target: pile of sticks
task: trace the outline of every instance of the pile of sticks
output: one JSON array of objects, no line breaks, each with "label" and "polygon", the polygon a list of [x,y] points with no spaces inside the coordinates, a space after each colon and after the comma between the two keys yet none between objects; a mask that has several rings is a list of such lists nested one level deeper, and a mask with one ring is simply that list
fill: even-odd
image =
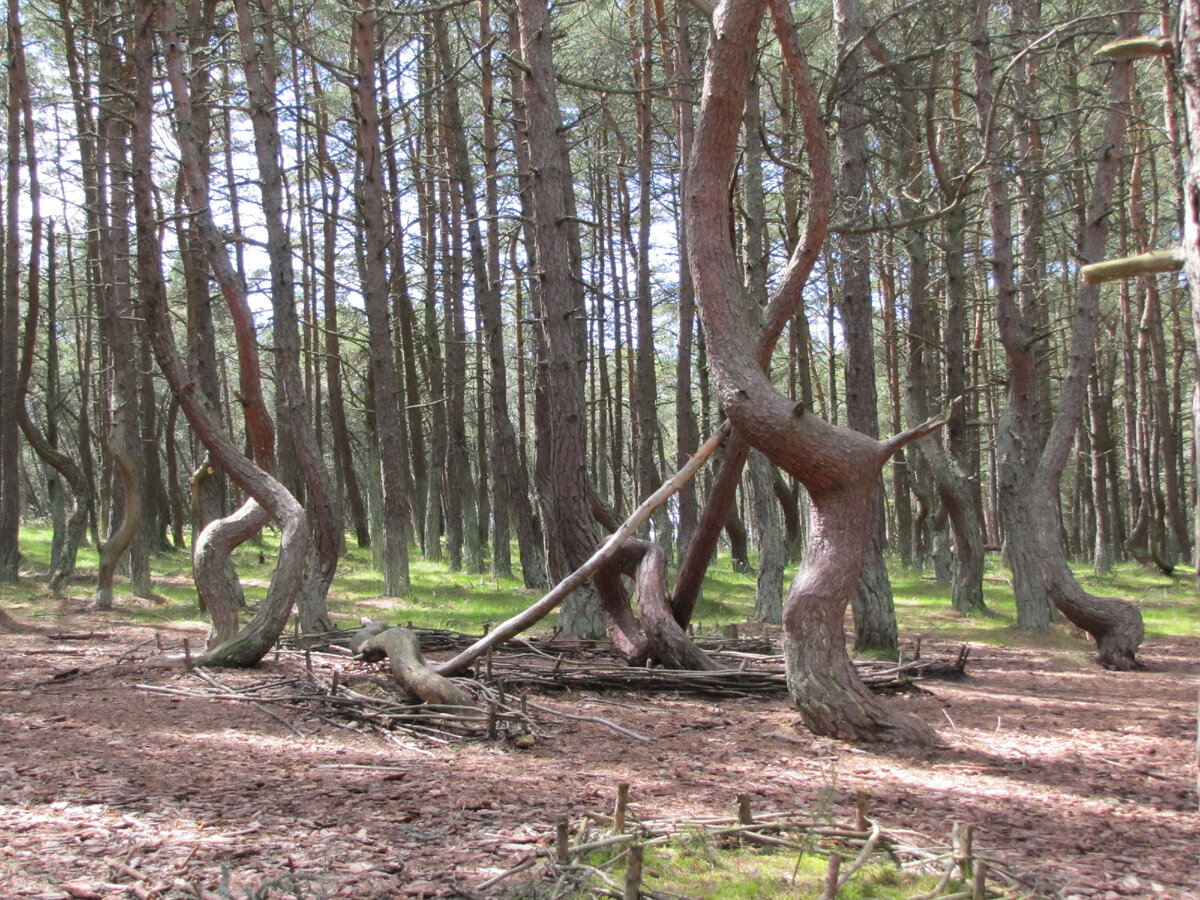
[{"label": "pile of sticks", "polygon": [[[619,691],[729,697],[782,694],[787,691],[783,657],[770,637],[696,639],[697,645],[724,666],[720,671],[689,671],[628,667],[609,646],[592,641],[566,640],[553,635],[546,639],[514,639],[489,654],[477,667],[475,680],[485,683],[501,683],[511,689],[549,691],[566,690]],[[922,658],[919,637],[906,661],[903,656],[896,662],[865,660],[854,661],[860,677],[871,689],[886,691],[905,690],[918,678],[963,678],[970,650],[966,644],[951,658]],[[409,626],[419,637],[423,653],[454,652],[469,646],[482,637],[443,629],[413,628]],[[347,647],[351,632],[341,631],[318,635],[289,635],[280,640],[282,648],[321,648],[334,652]]]}]

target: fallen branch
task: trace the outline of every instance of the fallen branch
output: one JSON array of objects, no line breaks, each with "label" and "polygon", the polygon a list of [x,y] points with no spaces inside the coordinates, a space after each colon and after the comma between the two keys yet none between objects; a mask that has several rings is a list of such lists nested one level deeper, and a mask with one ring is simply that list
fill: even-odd
[{"label": "fallen branch", "polygon": [[589,559],[538,601],[520,613],[497,626],[493,631],[450,660],[435,667],[434,672],[446,676],[461,673],[490,648],[500,645],[538,622],[596,574],[651,515],[654,511],[682,488],[716,450],[729,432],[729,423],[724,421],[678,472],[643,502]]},{"label": "fallen branch", "polygon": [[478,709],[475,702],[465,691],[425,664],[421,652],[419,640],[413,632],[404,628],[390,628],[365,640],[358,648],[363,659],[369,662],[388,657],[393,678],[406,690],[434,708]]}]

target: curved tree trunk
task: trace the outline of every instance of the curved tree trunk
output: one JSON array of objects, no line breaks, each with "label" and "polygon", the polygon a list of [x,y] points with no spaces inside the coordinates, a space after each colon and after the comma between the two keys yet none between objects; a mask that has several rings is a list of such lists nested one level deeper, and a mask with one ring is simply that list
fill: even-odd
[{"label": "curved tree trunk", "polygon": [[[1100,662],[1108,668],[1127,669],[1137,666],[1136,651],[1145,633],[1139,611],[1124,601],[1093,597],[1081,588],[1067,565],[1057,514],[1060,481],[1085,409],[1088,381],[1095,360],[1099,314],[1099,285],[1085,282],[1079,289],[1072,313],[1066,372],[1052,426],[1041,441],[1035,427],[1033,406],[1037,397],[1037,368],[1032,353],[1032,327],[1008,291],[997,294],[997,319],[1011,372],[1010,404],[999,436],[1007,443],[1011,461],[1006,474],[1007,501],[1014,516],[1009,525],[1008,538],[1015,585],[1018,576],[1036,585],[1068,620],[1092,634],[1098,645]],[[1092,192],[1079,241],[1078,257],[1086,264],[1104,258],[1109,213],[1127,119],[1133,64],[1127,60],[1114,64]],[[991,103],[989,61],[981,56],[977,61],[981,121],[990,121]],[[980,0],[975,27],[977,35],[986,30],[989,5]],[[1001,197],[1000,173],[988,169],[989,189],[995,197]],[[1121,37],[1131,34],[1137,15],[1120,15]],[[983,130],[989,142],[994,140],[987,125]],[[1016,548],[1030,558],[1012,556]]]},{"label": "curved tree trunk", "polygon": [[161,265],[162,251],[154,202],[155,187],[151,178],[153,151],[151,128],[153,112],[153,0],[138,0],[133,38],[134,84],[135,88],[132,140],[139,290],[147,328],[157,360],[193,429],[217,462],[244,491],[260,502],[281,526],[281,546],[278,564],[266,596],[253,620],[232,638],[209,650],[198,662],[202,665],[253,666],[267,653],[284,628],[302,583],[310,545],[309,525],[304,510],[279,482],[239,451],[223,431],[219,420],[197,395],[192,380],[175,347]]},{"label": "curved tree trunk", "polygon": [[[32,240],[27,310],[19,371],[16,384],[17,421],[26,439],[40,459],[66,481],[75,497],[74,509],[64,524],[57,507],[59,498],[51,497],[55,512],[53,547],[49,575],[51,589],[56,595],[63,583],[74,571],[78,550],[87,521],[89,491],[84,473],[73,459],[57,449],[54,405],[57,401],[57,343],[52,337],[48,347],[47,430],[45,434],[35,425],[26,405],[26,401],[36,346],[40,305],[37,271],[38,240]],[[55,335],[56,272],[53,221],[48,226],[47,303],[47,333]],[[32,113],[26,109],[27,132],[32,132]],[[27,152],[32,160],[32,137],[27,135]],[[52,481],[51,490],[61,492],[61,485]]]},{"label": "curved tree trunk", "polygon": [[112,610],[114,577],[119,560],[132,543],[140,524],[141,502],[142,498],[139,481],[129,454],[124,449],[118,428],[115,424],[113,435],[110,439],[110,454],[119,477],[125,502],[123,506],[124,513],[120,524],[115,532],[99,547],[98,579],[97,590],[94,601],[97,609]]},{"label": "curved tree trunk", "polygon": [[[1127,670],[1137,666],[1136,652],[1145,634],[1141,613],[1127,601],[1094,597],[1082,589],[1067,565],[1055,505],[1063,472],[1085,410],[1088,381],[1096,355],[1100,285],[1084,283],[1079,289],[1073,314],[1067,370],[1053,423],[1038,462],[1036,480],[1026,486],[1028,509],[1031,513],[1040,550],[1038,566],[1048,596],[1069,621],[1088,632],[1096,640],[1101,664],[1108,668]],[[1091,195],[1080,241],[1079,256],[1084,263],[1104,259],[1109,217],[1126,126],[1133,76],[1133,63],[1127,60],[1113,65],[1104,129],[1100,139]],[[1136,24],[1137,14],[1123,13],[1119,20],[1119,37],[1129,37]]]},{"label": "curved tree trunk", "polygon": [[[931,729],[912,717],[895,712],[870,695],[858,678],[846,652],[843,625],[844,611],[859,577],[869,522],[868,514],[882,468],[889,455],[918,433],[883,442],[861,433],[829,425],[779,393],[758,364],[756,342],[745,312],[747,301],[729,241],[731,211],[727,186],[736,161],[738,136],[751,58],[766,0],[728,0],[715,11],[696,135],[684,208],[692,266],[714,380],[728,417],[753,445],[807,486],[813,507],[806,555],[785,602],[784,621],[789,687],[807,723],[820,733],[867,739],[899,737],[922,742],[933,741]],[[779,21],[791,16],[782,0],[774,0],[773,9]],[[795,35],[780,33],[785,46]]]},{"label": "curved tree trunk", "polygon": [[210,615],[211,627],[206,642],[206,649],[211,650],[235,637],[240,627],[239,611],[245,604],[244,596],[232,565],[231,557],[234,550],[255,535],[271,519],[268,511],[254,499],[248,499],[243,506],[229,516],[214,520],[203,527],[196,540],[193,552],[193,576],[199,596],[204,598],[204,609]]},{"label": "curved tree trunk", "polygon": [[[257,334],[241,277],[232,264],[211,211],[204,139],[208,131],[206,112],[193,110],[191,86],[186,77],[183,49],[187,46],[179,30],[174,0],[161,5],[161,25],[168,38],[164,51],[175,108],[176,137],[179,144],[187,205],[192,212],[195,236],[228,308],[233,323],[239,363],[239,396],[252,460],[266,472],[274,470],[274,428],[262,393]],[[192,476],[194,530],[193,565],[200,607],[212,616],[212,627],[207,644],[210,649],[234,637],[238,629],[238,610],[245,606],[244,596],[231,558],[234,549],[257,533],[269,516],[261,506],[259,515],[247,517],[245,506],[230,516],[210,521],[203,498],[204,486],[216,469],[207,460]],[[204,390],[202,399],[215,417],[211,391]],[[201,385],[206,379],[202,356],[199,362]],[[252,529],[248,522],[258,522]]]}]

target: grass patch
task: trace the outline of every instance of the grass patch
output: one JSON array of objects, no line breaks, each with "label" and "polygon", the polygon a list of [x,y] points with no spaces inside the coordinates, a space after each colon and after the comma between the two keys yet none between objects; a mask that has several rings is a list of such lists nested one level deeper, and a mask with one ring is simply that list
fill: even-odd
[{"label": "grass patch", "polygon": [[[828,857],[822,853],[812,852],[799,854],[785,850],[765,849],[719,841],[702,832],[695,832],[664,844],[644,847],[642,889],[668,896],[701,897],[711,900],[776,900],[780,898],[813,898],[820,895],[826,879]],[[892,862],[881,857],[870,861],[852,875],[837,895],[846,900],[903,900],[929,892],[938,882],[938,876],[905,872]],[[613,858],[594,855],[586,862],[594,868],[606,872],[613,881],[623,885],[625,873],[625,856]],[[847,858],[853,858],[857,852],[846,850]],[[949,890],[959,889],[952,881]]]},{"label": "grass patch", "polygon": [[[425,561],[415,549],[410,564],[412,591],[407,598],[382,597],[382,576],[372,565],[370,552],[349,544],[327,598],[332,618],[347,627],[363,616],[382,617],[394,622],[480,633],[488,623],[500,622],[529,606],[541,593],[525,589],[521,580],[450,571],[446,563]],[[1064,625],[1038,636],[1018,632],[1010,574],[996,555],[988,556],[983,590],[991,615],[965,618],[951,608],[949,587],[936,584],[931,575],[891,567],[893,598],[902,635],[919,634],[946,641],[1040,648],[1070,656],[1091,652],[1088,641]],[[1088,591],[1133,601],[1142,611],[1148,637],[1200,636],[1200,594],[1191,575],[1171,578],[1127,562],[1100,578],[1086,566],[1077,566],[1075,572]],[[118,576],[117,605],[121,613],[142,621],[201,622],[187,552],[157,554],[152,561],[157,599],[144,601],[129,596]],[[699,630],[711,631],[753,619],[755,574],[735,572],[728,557],[722,554],[710,567],[693,621]],[[17,614],[48,615],[58,610],[58,602],[47,595],[38,574],[49,570],[52,534],[48,523],[33,522],[21,529],[24,582],[0,587],[0,603]],[[268,527],[258,542],[250,542],[237,549],[233,558],[248,600],[253,604],[265,597],[278,553],[278,534]],[[76,597],[91,595],[98,560],[95,548],[85,547],[79,552],[78,579],[68,590]],[[556,627],[554,613],[541,623],[544,630]]]}]

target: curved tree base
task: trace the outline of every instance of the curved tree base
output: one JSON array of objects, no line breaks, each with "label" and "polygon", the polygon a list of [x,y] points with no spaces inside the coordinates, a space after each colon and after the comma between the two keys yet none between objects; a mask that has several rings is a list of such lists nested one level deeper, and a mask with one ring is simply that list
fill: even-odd
[{"label": "curved tree base", "polygon": [[784,646],[789,690],[806,726],[815,734],[856,742],[882,742],[934,747],[940,743],[936,733],[919,718],[884,705],[863,685],[845,651],[817,652],[809,640],[799,644],[785,637]]},{"label": "curved tree base", "polygon": [[285,508],[288,514],[281,537],[281,547],[277,566],[267,593],[254,618],[232,638],[205,653],[196,663],[201,666],[245,668],[256,666],[269,651],[285,628],[292,609],[294,598],[301,587],[310,540],[306,514],[293,499]]},{"label": "curved tree base", "polygon": [[234,637],[240,628],[239,611],[244,604],[244,596],[231,563],[231,556],[234,549],[249,539],[270,520],[269,512],[252,498],[230,516],[209,522],[197,537],[193,557],[193,575],[202,608],[210,615],[211,627],[206,642],[206,648],[214,648]]},{"label": "curved tree base", "polygon": [[[667,581],[667,559],[664,549],[651,541],[630,538],[613,556],[610,563],[594,578],[609,624],[609,633],[617,648],[631,665],[639,665],[650,659],[668,668],[716,672],[720,667],[694,643],[677,621],[672,611]],[[622,575],[635,579],[639,620],[634,621],[626,592],[621,580]]]},{"label": "curved tree base", "polygon": [[132,542],[140,522],[142,501],[141,490],[131,458],[125,449],[114,439],[110,441],[112,458],[121,482],[125,504],[122,522],[110,539],[102,544],[99,550],[98,585],[94,601],[95,608],[101,611],[112,610],[114,592],[113,583],[118,562]]},{"label": "curved tree base", "polygon": [[407,628],[393,627],[371,637],[360,645],[359,652],[365,661],[376,661],[388,657],[393,679],[406,690],[434,708],[460,713],[478,713],[478,706],[472,697],[459,686],[428,668],[424,662],[417,636]]},{"label": "curved tree base", "polygon": [[874,489],[874,484],[866,481],[856,490],[813,496],[809,551],[791,586],[784,608],[784,653],[789,691],[806,724],[815,734],[855,741],[904,743],[930,747],[939,743],[935,732],[918,718],[891,707],[873,695],[862,682],[846,650],[844,619],[850,595],[856,581],[868,520],[866,516]]},{"label": "curved tree base", "polygon": [[1097,661],[1107,670],[1128,671],[1144,668],[1135,655],[1144,637],[1144,623],[1139,610],[1129,602],[1116,598],[1094,596],[1083,590],[1068,569],[1064,575],[1061,571],[1054,572],[1048,590],[1056,606],[1071,623],[1088,632],[1096,642],[1098,654]]}]

